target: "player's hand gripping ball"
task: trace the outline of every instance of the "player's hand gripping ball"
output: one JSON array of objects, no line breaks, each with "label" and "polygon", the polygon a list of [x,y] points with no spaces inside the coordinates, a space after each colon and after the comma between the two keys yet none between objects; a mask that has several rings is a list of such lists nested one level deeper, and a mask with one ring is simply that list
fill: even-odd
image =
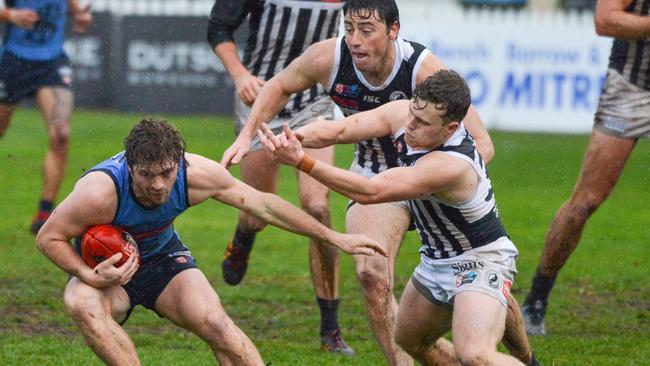
[{"label": "player's hand gripping ball", "polygon": [[83,260],[89,267],[93,268],[116,253],[121,252],[122,256],[120,260],[113,265],[118,268],[127,261],[131,256],[137,256],[138,265],[140,262],[140,258],[137,244],[133,237],[127,232],[117,227],[110,225],[98,225],[89,228],[82,237],[81,244],[81,251]]}]

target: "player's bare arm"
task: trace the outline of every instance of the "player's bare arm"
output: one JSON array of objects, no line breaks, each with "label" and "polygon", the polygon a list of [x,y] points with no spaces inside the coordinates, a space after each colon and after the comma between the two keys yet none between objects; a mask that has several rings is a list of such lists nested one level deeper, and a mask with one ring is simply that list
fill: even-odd
[{"label": "player's bare arm", "polygon": [[594,14],[594,19],[596,31],[598,35],[630,40],[644,39],[650,36],[650,17],[646,16],[642,16],[625,11],[634,0],[598,0]]},{"label": "player's bare arm", "polygon": [[295,131],[295,133],[301,142],[303,147],[310,148],[320,148],[336,144],[341,144],[352,143],[373,138],[386,136],[402,127],[408,108],[409,100],[400,100],[385,104],[370,111],[360,112],[343,119],[335,121],[325,120],[318,121],[302,127]]},{"label": "player's bare arm", "polygon": [[18,8],[8,7],[0,10],[0,21],[10,23],[24,29],[32,29],[34,25],[39,19],[38,14],[34,11],[30,9],[24,9]]},{"label": "player's bare arm", "polygon": [[137,262],[134,256],[118,269],[112,265],[121,258],[120,254],[115,255],[98,265],[94,270],[86,265],[70,244],[70,240],[83,234],[87,228],[94,225],[111,223],[117,209],[117,196],[112,178],[101,172],[92,172],[79,180],[70,194],[55,210],[39,232],[36,239],[38,249],[56,265],[66,272],[76,277],[90,285],[98,288],[117,285],[128,282],[137,269]]},{"label": "player's bare arm", "polygon": [[[466,116],[464,119],[464,124],[467,129],[472,135],[475,141],[478,150],[486,163],[489,163],[492,159],[494,155],[494,149],[492,141],[486,128],[485,127],[479,114],[473,106],[470,106]],[[429,53],[425,58],[416,76],[416,84],[420,83],[429,76],[438,71],[447,68],[438,57],[431,53]]]},{"label": "player's bare arm", "polygon": [[215,54],[219,57],[227,71],[231,77],[235,85],[236,92],[243,102],[249,106],[253,104],[260,90],[265,83],[263,79],[257,77],[251,74],[242,63],[238,54],[235,43],[230,41],[218,44],[214,49]]},{"label": "player's bare arm", "polygon": [[195,205],[211,198],[245,211],[262,219],[268,223],[286,230],[311,237],[317,240],[329,243],[340,248],[347,253],[354,254],[372,255],[376,252],[386,256],[385,250],[377,243],[363,235],[352,235],[339,233],[328,228],[306,213],[275,195],[258,191],[233,177],[227,170],[217,163],[201,156],[187,153],[186,156],[189,164],[187,176],[190,204]]},{"label": "player's bare arm", "polygon": [[332,70],[333,64],[336,39],[329,39],[314,44],[307,49],[302,55],[297,58],[286,68],[269,80],[260,91],[257,97],[245,126],[242,130],[233,144],[227,149],[222,158],[221,164],[227,167],[239,163],[249,150],[250,144],[261,124],[269,121],[277,115],[285,106],[291,94],[305,90],[318,83],[326,85]]},{"label": "player's bare arm", "polygon": [[68,6],[73,17],[75,24],[75,31],[79,33],[85,33],[91,25],[93,20],[90,4],[82,8],[79,4],[77,0],[68,0]]},{"label": "player's bare arm", "polygon": [[284,164],[297,167],[328,187],[357,202],[365,204],[400,201],[434,193],[442,198],[454,202],[461,201],[468,198],[474,192],[478,177],[469,164],[446,154],[434,152],[424,157],[415,165],[411,167],[398,167],[387,170],[369,179],[358,174],[317,161],[310,163],[308,168],[304,169],[305,159],[310,159],[305,154],[300,143],[291,130],[286,126],[283,134],[276,136],[264,125],[259,134],[261,140],[266,150],[271,154],[271,158]]}]

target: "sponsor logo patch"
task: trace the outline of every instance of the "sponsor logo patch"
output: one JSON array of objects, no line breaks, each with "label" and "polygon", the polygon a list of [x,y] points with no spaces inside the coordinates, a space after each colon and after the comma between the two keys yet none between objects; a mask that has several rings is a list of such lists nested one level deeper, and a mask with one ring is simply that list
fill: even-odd
[{"label": "sponsor logo patch", "polygon": [[604,118],[604,126],[609,129],[621,133],[625,131],[627,125],[627,121],[622,120],[618,119],[614,119],[613,117],[608,116]]},{"label": "sponsor logo patch", "polygon": [[353,85],[349,86],[341,83],[337,83],[334,88],[335,93],[345,97],[350,97],[355,98],[359,95],[360,91],[360,89],[359,85]]},{"label": "sponsor logo patch", "polygon": [[501,286],[501,280],[499,274],[496,272],[491,270],[486,272],[485,277],[486,284],[491,287],[495,289],[499,289]]},{"label": "sponsor logo patch", "polygon": [[188,262],[187,257],[184,256],[180,256],[175,258],[175,261],[180,264],[183,264]]},{"label": "sponsor logo patch", "polygon": [[456,285],[456,287],[460,287],[460,286],[472,283],[476,279],[478,275],[477,272],[473,271],[469,271],[469,272],[457,276]]}]

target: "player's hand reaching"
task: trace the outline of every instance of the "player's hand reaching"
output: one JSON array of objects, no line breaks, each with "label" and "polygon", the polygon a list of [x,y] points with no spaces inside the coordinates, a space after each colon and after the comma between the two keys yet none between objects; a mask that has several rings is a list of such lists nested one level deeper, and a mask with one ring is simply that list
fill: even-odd
[{"label": "player's hand reaching", "polygon": [[250,149],[251,138],[242,131],[236,139],[234,143],[225,151],[223,155],[220,163],[227,169],[234,164],[239,164],[242,158],[247,154]]},{"label": "player's hand reaching", "polygon": [[245,72],[233,78],[237,94],[246,105],[251,106],[254,102],[261,88],[265,83],[265,81],[253,75],[248,72]]},{"label": "player's hand reaching", "polygon": [[122,253],[117,253],[97,265],[93,270],[92,278],[83,280],[92,286],[98,288],[121,285],[128,283],[131,279],[138,269],[138,263],[136,255],[131,256],[122,266],[118,267],[113,266],[122,258]]},{"label": "player's hand reaching", "polygon": [[92,23],[93,17],[90,8],[90,4],[86,7],[78,11],[74,12],[73,16],[75,23],[75,31],[79,33],[85,33],[88,29]]},{"label": "player's hand reaching", "polygon": [[345,252],[352,255],[373,255],[378,254],[386,257],[387,253],[383,246],[382,246],[377,242],[362,234],[346,234],[336,233],[338,234],[331,244],[336,246]]},{"label": "player's hand reaching", "polygon": [[34,11],[30,9],[17,9],[13,8],[8,10],[8,22],[13,24],[21,28],[26,29],[33,29],[34,25],[39,19],[39,15]]},{"label": "player's hand reaching", "polygon": [[283,132],[277,135],[272,134],[274,133],[264,123],[258,132],[258,136],[265,149],[267,157],[273,161],[277,161],[283,164],[294,166],[297,166],[301,161],[304,155],[304,152],[301,144],[297,137],[285,122],[283,126]]}]

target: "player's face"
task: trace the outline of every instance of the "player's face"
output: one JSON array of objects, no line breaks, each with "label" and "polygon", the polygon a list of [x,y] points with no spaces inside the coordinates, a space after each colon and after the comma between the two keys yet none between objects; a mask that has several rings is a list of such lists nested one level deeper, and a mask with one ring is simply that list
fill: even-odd
[{"label": "player's face", "polygon": [[439,146],[458,128],[459,122],[452,121],[445,125],[441,116],[445,112],[436,109],[433,103],[412,99],[409,105],[408,121],[405,130],[405,140],[408,145],[415,149],[422,150],[428,150]]},{"label": "player's face", "polygon": [[165,162],[160,164],[137,165],[129,169],[132,180],[132,186],[135,196],[142,205],[149,207],[153,207],[160,206],[168,200],[172,188],[176,181],[176,177],[178,169],[178,163],[174,162]]},{"label": "player's face", "polygon": [[371,72],[382,69],[383,63],[389,61],[387,56],[393,41],[396,37],[398,32],[398,25],[395,24],[388,29],[385,23],[379,20],[376,10],[374,16],[367,18],[361,17],[355,14],[345,16],[345,38],[350,50],[354,64],[359,71],[364,72]]}]

